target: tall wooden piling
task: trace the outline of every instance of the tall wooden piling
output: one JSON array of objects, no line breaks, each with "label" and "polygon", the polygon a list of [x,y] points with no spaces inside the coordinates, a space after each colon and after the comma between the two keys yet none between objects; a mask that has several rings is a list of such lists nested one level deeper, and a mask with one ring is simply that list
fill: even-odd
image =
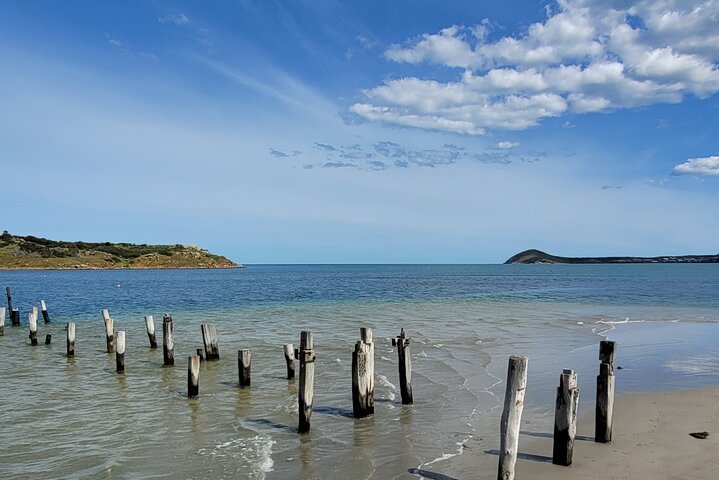
[{"label": "tall wooden piling", "polygon": [[557,389],[555,408],[555,420],[553,442],[553,463],[557,465],[568,466],[572,464],[573,451],[576,434],[576,426],[579,397],[579,390],[577,382],[577,375],[571,370],[565,369],[560,376],[560,383]]},{"label": "tall wooden piling", "polygon": [[397,347],[398,354],[399,374],[399,380],[402,404],[413,404],[413,395],[411,383],[412,367],[411,362],[410,339],[405,337],[404,329],[402,328],[399,336],[392,340],[392,345]]},{"label": "tall wooden piling", "polygon": [[125,372],[125,331],[118,331],[116,337],[116,370],[118,374]]},{"label": "tall wooden piling", "polygon": [[220,359],[217,333],[214,324],[202,324],[201,327],[203,340],[205,351],[205,360],[210,361]]},{"label": "tall wooden piling", "polygon": [[10,287],[6,287],[6,292],[8,308],[8,312],[12,315],[13,310],[12,299],[11,291]]},{"label": "tall wooden piling", "polygon": [[157,346],[155,331],[154,320],[152,315],[145,316],[146,329],[148,336],[150,344],[150,348],[154,349],[158,347]]},{"label": "tall wooden piling", "polygon": [[41,312],[45,323],[49,323],[51,322],[47,308],[46,303],[44,299],[41,299],[40,304],[41,302]]},{"label": "tall wooden piling", "polygon": [[360,331],[361,340],[356,343],[354,351],[352,353],[352,386],[353,416],[356,418],[361,418],[374,413],[374,346],[371,329],[362,327]]},{"label": "tall wooden piling", "polygon": [[14,308],[10,311],[11,325],[14,326],[20,326],[20,313],[18,309],[19,308]]},{"label": "tall wooden piling", "polygon": [[298,391],[299,417],[298,433],[307,433],[310,429],[310,424],[313,402],[314,372],[315,353],[313,343],[313,336],[311,332],[307,331],[302,331],[298,354],[299,364],[299,387]]},{"label": "tall wooden piling", "polygon": [[287,374],[287,379],[293,379],[295,376],[295,361],[294,363],[295,354],[294,347],[292,343],[283,345],[284,357],[286,362]]},{"label": "tall wooden piling", "polygon": [[33,313],[28,313],[29,336],[32,346],[38,345],[37,338],[37,328],[38,330],[37,321],[37,316]]},{"label": "tall wooden piling", "polygon": [[0,307],[0,336],[4,335],[4,329],[6,312],[6,308],[4,307]]},{"label": "tall wooden piling", "polygon": [[113,343],[114,339],[114,320],[110,316],[108,309],[103,309],[102,312],[105,327],[106,341],[106,349],[107,353],[114,353],[114,347]]},{"label": "tall wooden piling", "polygon": [[67,357],[74,357],[75,347],[75,322],[67,322]]},{"label": "tall wooden piling", "polygon": [[173,326],[173,322],[172,317],[166,314],[163,318],[163,353],[164,365],[174,365],[174,349]]},{"label": "tall wooden piling", "polygon": [[187,392],[188,398],[197,397],[199,393],[200,359],[200,357],[196,355],[188,356],[188,383]]},{"label": "tall wooden piling", "polygon": [[251,354],[250,350],[243,349],[245,350],[238,350],[238,361],[239,383],[239,387],[249,387],[251,384]]},{"label": "tall wooden piling", "polygon": [[515,475],[515,467],[518,450],[518,444],[521,420],[526,390],[528,357],[514,355],[509,358],[504,407],[501,419],[500,436],[500,447],[498,471],[498,480],[512,480]]},{"label": "tall wooden piling", "polygon": [[616,342],[612,341],[601,341],[599,350],[600,370],[597,380],[595,416],[595,442],[602,443],[609,443],[612,439],[613,415],[613,409],[615,385],[614,366],[614,362],[616,347]]}]

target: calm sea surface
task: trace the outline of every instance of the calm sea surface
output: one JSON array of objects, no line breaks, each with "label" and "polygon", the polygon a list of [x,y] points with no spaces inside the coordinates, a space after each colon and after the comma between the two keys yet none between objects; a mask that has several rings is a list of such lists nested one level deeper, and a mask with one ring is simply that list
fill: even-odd
[{"label": "calm sea surface", "polygon": [[[414,469],[437,472],[456,478],[494,478],[498,435],[507,359],[513,353],[529,355],[529,382],[522,430],[541,433],[551,427],[556,383],[563,367],[578,370],[584,411],[592,409],[598,342],[605,335],[619,342],[617,391],[687,388],[719,383],[719,265],[464,265],[322,266],[253,266],[240,270],[144,271],[0,271],[0,287],[11,286],[14,306],[21,308],[22,327],[11,327],[6,318],[5,335],[0,337],[0,478],[378,478],[415,478]],[[299,342],[299,332],[313,330],[317,355],[314,409],[310,434],[297,435],[297,382],[286,380],[282,344]],[[372,327],[376,341],[376,415],[360,420],[351,419],[351,352],[362,326]],[[200,323],[215,323],[219,337],[221,361],[202,364],[199,399],[186,399],[187,356],[202,346]],[[412,339],[414,406],[400,405],[396,352],[389,341],[402,327]],[[162,314],[169,313],[174,318],[176,366],[163,368],[162,349],[150,350],[143,315],[153,314],[160,344]],[[116,375],[113,356],[104,352],[103,308],[109,309],[117,330],[127,331],[126,375]],[[31,347],[27,335],[27,312],[45,299],[53,323],[39,323],[40,346]],[[252,388],[238,389],[237,349],[252,350]],[[69,321],[77,322],[76,358],[65,358],[65,325]],[[474,458],[471,471],[457,456]],[[53,334],[51,346],[42,344],[47,333]]]}]

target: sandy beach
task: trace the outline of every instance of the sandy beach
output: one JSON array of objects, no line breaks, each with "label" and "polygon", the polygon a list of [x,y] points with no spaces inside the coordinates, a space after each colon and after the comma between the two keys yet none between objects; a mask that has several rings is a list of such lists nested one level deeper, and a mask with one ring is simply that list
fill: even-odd
[{"label": "sandy beach", "polygon": [[[551,462],[552,436],[544,437],[527,434],[520,440],[520,451],[522,455],[517,464],[517,479],[716,479],[719,472],[719,458],[716,454],[719,449],[719,387],[705,389],[655,393],[626,394],[617,397],[615,408],[614,435],[612,443],[608,445],[593,443],[593,415],[585,415],[578,424],[578,438],[575,445],[573,466],[567,467],[554,466]],[[703,440],[690,437],[689,432],[709,431],[709,437]],[[547,425],[546,430],[538,433],[551,432],[551,425]],[[593,402],[593,399],[585,398],[584,402]]]}]

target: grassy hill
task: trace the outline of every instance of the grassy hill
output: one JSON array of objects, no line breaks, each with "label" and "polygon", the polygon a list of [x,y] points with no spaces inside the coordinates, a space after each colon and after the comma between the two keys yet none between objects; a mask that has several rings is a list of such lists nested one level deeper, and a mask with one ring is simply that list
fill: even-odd
[{"label": "grassy hill", "polygon": [[145,269],[194,268],[236,268],[241,266],[222,256],[216,255],[193,245],[155,245],[120,243],[97,243],[56,241],[30,236],[14,236],[5,231],[0,237],[0,269]]}]

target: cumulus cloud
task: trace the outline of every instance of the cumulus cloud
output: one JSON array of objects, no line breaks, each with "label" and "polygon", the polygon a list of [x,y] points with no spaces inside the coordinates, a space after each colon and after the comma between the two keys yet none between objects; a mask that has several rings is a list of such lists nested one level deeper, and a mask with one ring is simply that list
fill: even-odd
[{"label": "cumulus cloud", "polygon": [[173,24],[177,26],[187,26],[190,22],[189,18],[183,13],[169,13],[157,18],[159,23],[166,23]]},{"label": "cumulus cloud", "polygon": [[660,103],[680,103],[687,94],[705,98],[719,91],[719,3],[715,0],[557,0],[556,7],[547,9],[547,19],[530,25],[521,34],[489,40],[490,21],[471,27],[455,25],[387,49],[384,56],[389,60],[413,65],[432,64],[460,70],[455,81],[442,81],[414,76],[387,80],[382,84],[362,91],[368,100],[351,105],[349,111],[367,120],[403,126],[481,136],[487,129],[522,130],[536,125],[545,118],[637,107]]},{"label": "cumulus cloud", "polygon": [[501,141],[497,143],[497,148],[503,150],[511,149],[516,148],[520,145],[518,142],[506,141]]},{"label": "cumulus cloud", "polygon": [[685,162],[677,165],[674,168],[674,172],[678,174],[691,174],[702,175],[719,176],[719,156],[709,156],[709,157],[689,159]]}]

